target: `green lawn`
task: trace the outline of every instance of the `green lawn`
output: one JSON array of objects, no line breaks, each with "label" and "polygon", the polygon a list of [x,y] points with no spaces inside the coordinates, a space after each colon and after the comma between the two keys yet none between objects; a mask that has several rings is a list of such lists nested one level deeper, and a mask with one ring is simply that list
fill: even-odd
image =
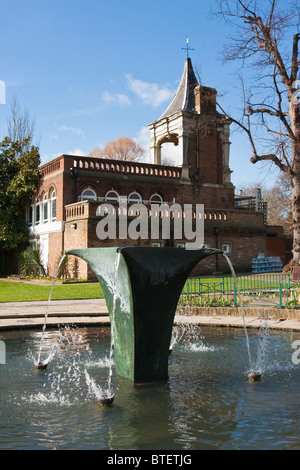
[{"label": "green lawn", "polygon": [[[39,300],[48,300],[51,289],[50,285],[43,286],[43,285],[28,284],[20,282],[0,281],[0,302],[32,301]],[[58,284],[53,287],[52,300],[75,299],[84,299],[101,298],[103,297],[103,293],[99,283],[85,284],[76,283],[78,284]]]},{"label": "green lawn", "polygon": [[[43,300],[48,300],[51,289],[51,285],[45,285],[29,284],[22,282],[0,281],[0,302],[34,301]],[[75,283],[73,284],[58,284],[54,285],[52,296],[52,300],[86,299],[103,298],[103,293],[99,283]],[[205,279],[206,282],[216,282],[215,278],[210,279]]]},{"label": "green lawn", "polygon": [[[27,284],[23,282],[0,281],[0,302],[21,301],[48,300],[51,288],[51,285],[47,285]],[[55,284],[51,298],[55,300],[72,299],[84,299],[103,298],[103,294],[100,283],[94,283]],[[233,279],[229,276],[224,277],[200,278],[190,278],[183,289],[185,293],[229,293],[233,291],[234,283]],[[238,278],[241,291],[244,290],[270,289],[276,285],[278,287],[278,283],[285,281],[274,274],[262,276],[243,276]]]}]

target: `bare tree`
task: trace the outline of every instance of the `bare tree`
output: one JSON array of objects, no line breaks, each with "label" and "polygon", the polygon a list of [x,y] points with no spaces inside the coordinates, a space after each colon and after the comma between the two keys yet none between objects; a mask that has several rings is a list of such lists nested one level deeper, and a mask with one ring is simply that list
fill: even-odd
[{"label": "bare tree", "polygon": [[8,136],[12,142],[22,142],[27,141],[29,147],[32,143],[33,138],[35,131],[35,119],[31,117],[27,109],[22,109],[16,97],[14,97],[11,106],[11,110],[7,122]]},{"label": "bare tree", "polygon": [[[286,235],[291,235],[292,231],[291,201],[291,189],[288,174],[281,172],[275,183],[270,189],[263,186],[260,186],[263,201],[267,203],[267,225],[278,225],[283,226]],[[250,196],[255,198],[257,193],[257,186],[252,184],[248,185],[244,185],[239,188],[241,192],[240,197],[246,197]]]},{"label": "bare tree", "polygon": [[95,148],[87,155],[92,157],[112,159],[128,161],[137,161],[141,160],[144,154],[144,149],[139,145],[132,139],[127,137],[120,137],[116,139],[107,143],[103,149],[99,149],[98,147]]},{"label": "bare tree", "polygon": [[299,29],[300,9],[299,0],[290,5],[278,0],[218,0],[218,14],[228,23],[233,34],[223,52],[226,61],[242,60],[242,67],[247,73],[242,79],[243,99],[243,107],[242,116],[236,117],[227,112],[219,105],[223,112],[240,128],[247,134],[252,150],[251,163],[269,162],[282,172],[287,174],[291,180],[292,190],[293,237],[293,264],[299,264],[300,260],[300,123],[299,100],[300,93],[299,66],[299,44],[300,36]]}]

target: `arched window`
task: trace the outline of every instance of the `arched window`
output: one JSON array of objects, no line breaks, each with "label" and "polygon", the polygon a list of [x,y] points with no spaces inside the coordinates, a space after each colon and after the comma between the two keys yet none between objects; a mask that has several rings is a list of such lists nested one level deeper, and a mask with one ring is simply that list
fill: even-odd
[{"label": "arched window", "polygon": [[128,202],[131,203],[142,203],[142,198],[140,194],[136,192],[132,192],[128,197]]},{"label": "arched window", "polygon": [[107,192],[105,196],[105,201],[114,201],[118,202],[119,200],[119,195],[116,191],[112,190],[111,190]]},{"label": "arched window", "polygon": [[51,221],[56,221],[56,193],[54,189],[52,189],[50,193],[50,213]]},{"label": "arched window", "polygon": [[34,207],[35,209],[35,224],[39,224],[40,222],[40,204],[37,199],[36,199]]},{"label": "arched window", "polygon": [[48,202],[46,194],[44,192],[42,199],[42,219],[43,223],[49,222],[48,221]]},{"label": "arched window", "polygon": [[86,200],[97,200],[97,196],[94,190],[90,188],[86,188],[88,189],[83,190],[81,194],[81,201]]},{"label": "arched window", "polygon": [[153,194],[150,198],[150,204],[162,204],[163,202],[163,198],[158,194],[157,193]]},{"label": "arched window", "polygon": [[31,205],[28,209],[28,225],[31,226],[33,225],[34,209],[34,205]]}]

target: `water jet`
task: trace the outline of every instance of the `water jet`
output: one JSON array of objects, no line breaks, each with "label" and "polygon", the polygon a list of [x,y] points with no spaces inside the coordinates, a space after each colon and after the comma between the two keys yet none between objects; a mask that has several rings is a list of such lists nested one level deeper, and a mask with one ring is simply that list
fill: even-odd
[{"label": "water jet", "polygon": [[[37,372],[32,361],[38,351],[40,338],[40,329],[8,330],[2,331],[7,348],[7,366],[0,366],[0,438],[1,448],[16,450],[54,449],[105,450],[118,452],[123,451],[147,451],[154,449],[167,450],[172,448],[175,453],[215,449],[226,450],[243,449],[299,450],[300,412],[298,404],[300,380],[300,367],[291,362],[291,340],[300,339],[299,332],[280,331],[274,329],[269,331],[269,347],[265,350],[264,367],[251,369],[263,373],[261,382],[248,382],[247,374],[249,370],[243,328],[227,328],[193,325],[194,337],[192,341],[185,334],[187,326],[175,324],[179,337],[169,363],[169,380],[141,386],[133,386],[129,380],[114,373],[115,398],[112,406],[104,406],[96,400],[107,394],[107,360],[109,356],[110,336],[110,326],[101,327],[94,325],[71,330],[75,340],[58,347],[54,358],[46,372]],[[45,333],[43,351],[47,351],[53,338],[52,330]],[[251,329],[248,334],[252,346],[257,339],[255,329]],[[85,375],[85,369],[95,384],[94,390]]]},{"label": "water jet", "polygon": [[47,366],[53,355],[54,351],[53,350],[45,361],[41,361],[41,356],[43,343],[43,339],[45,334],[50,303],[52,296],[53,289],[55,284],[56,278],[59,272],[61,264],[65,258],[66,255],[63,255],[60,260],[55,274],[52,283],[50,293],[48,299],[45,316],[42,332],[39,351],[38,354],[38,358],[35,364],[35,367],[39,370],[45,370]]}]

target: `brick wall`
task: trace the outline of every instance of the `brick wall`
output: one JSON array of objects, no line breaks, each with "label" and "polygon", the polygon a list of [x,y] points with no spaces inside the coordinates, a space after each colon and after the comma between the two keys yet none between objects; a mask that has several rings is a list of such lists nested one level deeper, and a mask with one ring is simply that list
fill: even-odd
[{"label": "brick wall", "polygon": [[[52,276],[61,253],[72,249],[102,246],[140,245],[149,246],[151,240],[99,240],[96,233],[96,227],[99,220],[95,212],[100,202],[77,203],[83,190],[89,187],[93,189],[98,197],[104,197],[107,192],[113,189],[120,195],[128,195],[135,191],[141,195],[143,200],[149,200],[152,194],[157,193],[161,195],[164,201],[171,204],[173,200],[180,204],[204,204],[206,210],[205,231],[205,242],[211,247],[221,248],[223,243],[231,245],[229,256],[238,272],[250,270],[252,258],[261,252],[266,252],[266,232],[261,213],[234,210],[234,188],[215,183],[203,182],[197,177],[191,184],[182,184],[178,172],[171,177],[159,166],[128,165],[127,171],[101,171],[95,165],[102,160],[68,156],[64,156],[55,160],[49,170],[46,164],[43,168],[45,175],[39,190],[39,196],[44,190],[48,194],[52,187],[56,188],[57,202],[57,221],[65,221],[64,232],[49,234],[49,270]],[[200,263],[193,273],[208,274],[217,271],[228,271],[227,262],[223,256],[213,256]],[[92,277],[89,267],[79,258],[69,257],[69,269],[72,275],[81,278]],[[218,142],[214,144],[208,142],[206,148],[207,158],[201,157],[202,175],[209,174],[210,165],[217,166],[216,160],[211,160],[210,155],[215,152],[215,158],[219,158],[217,150]],[[156,172],[156,176],[145,172],[153,168]],[[218,180],[219,176],[216,172],[210,181]],[[209,154],[208,145],[212,146]]]},{"label": "brick wall", "polygon": [[63,241],[64,237],[64,236],[63,232],[55,232],[49,234],[49,257],[48,268],[49,274],[50,276],[54,276],[58,266],[59,262],[64,251]]},{"label": "brick wall", "polygon": [[[88,231],[89,219],[81,217],[65,223],[65,238],[64,249],[66,253],[69,250],[81,248],[88,248]],[[68,256],[68,269],[70,273],[71,277],[82,279],[88,279],[88,267],[86,262],[80,258],[73,256]]]}]

